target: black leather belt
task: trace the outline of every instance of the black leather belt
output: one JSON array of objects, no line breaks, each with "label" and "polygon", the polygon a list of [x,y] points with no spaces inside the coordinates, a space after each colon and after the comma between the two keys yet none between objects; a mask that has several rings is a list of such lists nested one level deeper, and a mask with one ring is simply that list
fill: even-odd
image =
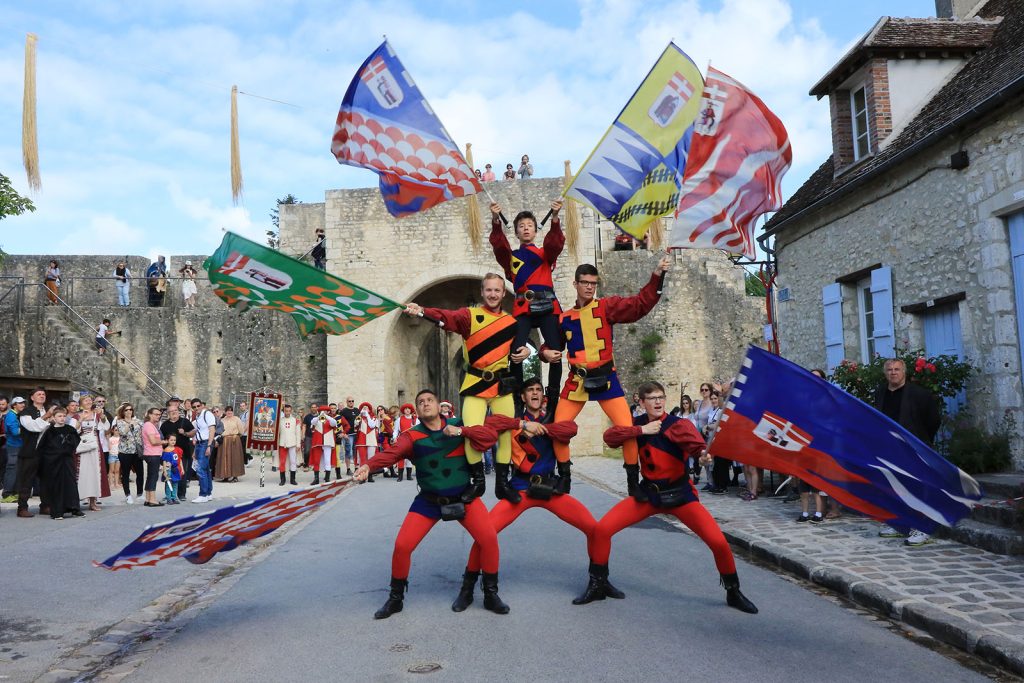
[{"label": "black leather belt", "polygon": [[610,361],[602,365],[591,368],[579,365],[570,365],[570,370],[581,378],[585,378],[589,376],[606,376],[610,375],[614,367],[614,361]]},{"label": "black leather belt", "polygon": [[490,370],[481,370],[471,366],[465,370],[467,374],[480,378],[488,382],[494,381],[502,377],[510,376],[511,373],[508,367],[502,368],[496,371]]},{"label": "black leather belt", "polygon": [[526,302],[537,300],[554,300],[556,297],[554,291],[549,289],[535,290],[528,289],[523,292],[517,294],[517,299],[528,301]]},{"label": "black leather belt", "polygon": [[447,505],[462,502],[461,499],[460,494],[453,494],[445,496],[441,496],[430,492],[421,490],[418,494],[431,503],[439,505]]}]

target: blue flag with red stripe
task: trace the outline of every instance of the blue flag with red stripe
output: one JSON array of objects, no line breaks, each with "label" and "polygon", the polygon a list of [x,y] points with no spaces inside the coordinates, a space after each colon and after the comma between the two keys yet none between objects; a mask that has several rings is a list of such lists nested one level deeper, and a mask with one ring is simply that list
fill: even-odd
[{"label": "blue flag with red stripe", "polygon": [[332,152],[340,163],[370,169],[378,174],[381,193],[387,209],[393,216],[401,217],[426,210],[442,202],[482,191],[482,186],[457,146],[449,135],[386,40],[359,68],[342,101],[332,141]]},{"label": "blue flag with red stripe", "polygon": [[129,569],[154,565],[165,559],[182,557],[195,564],[204,564],[219,552],[228,551],[275,530],[286,522],[327,502],[351,484],[351,478],[323,485],[297,490],[281,495],[263,498],[147,527],[138,537],[114,555],[102,562],[93,562],[94,566],[112,570]]},{"label": "blue flag with red stripe", "polygon": [[709,450],[710,454],[792,475],[829,494],[844,505],[892,525],[930,532],[940,525],[951,527],[968,514],[983,494],[977,482],[900,425],[872,407],[796,365],[758,348],[749,348]]}]

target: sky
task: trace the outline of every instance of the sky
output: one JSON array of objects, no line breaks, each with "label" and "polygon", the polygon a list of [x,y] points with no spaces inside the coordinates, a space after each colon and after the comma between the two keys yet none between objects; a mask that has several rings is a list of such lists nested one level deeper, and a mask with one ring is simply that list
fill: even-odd
[{"label": "sky", "polygon": [[[262,241],[277,199],[291,193],[304,202],[322,202],[327,189],[377,186],[373,172],[337,164],[329,148],[340,100],[360,64],[386,37],[458,145],[472,142],[476,166],[492,163],[497,170],[529,153],[538,177],[561,176],[566,158],[578,169],[671,39],[703,69],[709,62],[758,94],[786,125],[794,148],[794,163],[782,184],[790,196],[832,151],[827,103],[806,95],[809,89],[882,15],[934,17],[934,0],[525,0],[504,2],[459,0],[216,0],[0,0],[0,170],[37,206],[36,212],[0,220],[0,248],[14,254],[210,254],[227,228]],[[29,194],[20,150],[25,33],[37,33],[38,134],[42,190]],[[232,203],[229,159],[230,89],[238,85],[240,144],[245,193],[237,206]]]}]

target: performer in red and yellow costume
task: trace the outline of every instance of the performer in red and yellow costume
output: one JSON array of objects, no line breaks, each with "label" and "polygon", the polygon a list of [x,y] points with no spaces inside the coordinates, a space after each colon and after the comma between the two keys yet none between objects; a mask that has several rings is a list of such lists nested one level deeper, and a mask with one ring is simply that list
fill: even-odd
[{"label": "performer in red and yellow costume", "polygon": [[[613,329],[615,324],[636,322],[652,310],[660,298],[661,275],[670,267],[670,259],[666,256],[661,258],[649,281],[636,296],[628,297],[611,296],[596,298],[599,279],[597,267],[584,263],[575,270],[574,284],[577,294],[576,305],[560,315],[560,326],[570,370],[554,415],[555,422],[575,419],[588,401],[597,401],[615,426],[632,426],[632,416],[616,372],[613,351]],[[637,447],[634,439],[623,444],[623,456],[626,466],[637,465]],[[560,362],[563,352],[544,346],[541,356],[549,363]],[[554,447],[558,462],[569,461],[569,445],[555,441]]]},{"label": "performer in red and yellow costume", "polygon": [[[510,361],[521,362],[530,355],[526,347],[512,349],[516,328],[516,319],[500,309],[505,292],[505,280],[500,274],[488,273],[483,277],[481,293],[483,305],[452,310],[424,308],[412,302],[406,306],[405,313],[414,316],[423,316],[440,323],[446,331],[461,335],[464,339],[463,349],[467,367],[460,394],[463,398],[461,413],[465,426],[475,426],[484,424],[488,408],[495,414],[513,417],[515,380],[509,367]],[[499,438],[496,456],[496,472],[505,472],[495,487],[495,496],[505,498],[509,491],[502,484],[507,481],[511,452],[511,436],[505,432]],[[466,446],[467,461],[473,470],[479,469],[481,479],[483,475],[482,453],[467,441]]]}]

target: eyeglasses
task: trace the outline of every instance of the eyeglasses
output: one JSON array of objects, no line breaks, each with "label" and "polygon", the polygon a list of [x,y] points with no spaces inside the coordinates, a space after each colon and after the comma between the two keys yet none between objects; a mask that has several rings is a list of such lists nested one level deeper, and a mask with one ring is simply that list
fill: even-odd
[{"label": "eyeglasses", "polygon": [[658,395],[654,396],[648,396],[641,400],[656,401],[662,401],[666,400],[666,399],[665,395]]},{"label": "eyeglasses", "polygon": [[582,287],[595,287],[598,285],[598,281],[581,281],[577,280],[576,283]]},{"label": "eyeglasses", "polygon": [[710,391],[710,389],[708,388],[701,388],[701,390],[699,390],[703,393],[706,393]]}]

